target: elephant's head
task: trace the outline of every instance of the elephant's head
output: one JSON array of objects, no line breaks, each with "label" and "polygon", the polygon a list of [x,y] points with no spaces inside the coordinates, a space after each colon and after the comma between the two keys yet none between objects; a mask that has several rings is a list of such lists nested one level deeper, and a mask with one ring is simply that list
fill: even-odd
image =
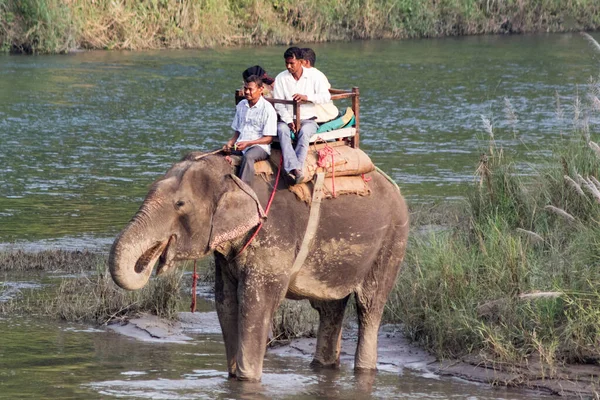
[{"label": "elephant's head", "polygon": [[211,155],[195,161],[192,157],[188,157],[181,162],[176,164],[160,179],[154,183],[139,210],[129,223],[117,237],[111,249],[109,257],[109,268],[114,281],[122,288],[132,290],[141,288],[148,282],[155,264],[158,260],[157,275],[173,267],[174,261],[200,258],[226,243],[244,234],[259,223],[264,214],[252,190],[232,174],[232,167],[219,155]]}]

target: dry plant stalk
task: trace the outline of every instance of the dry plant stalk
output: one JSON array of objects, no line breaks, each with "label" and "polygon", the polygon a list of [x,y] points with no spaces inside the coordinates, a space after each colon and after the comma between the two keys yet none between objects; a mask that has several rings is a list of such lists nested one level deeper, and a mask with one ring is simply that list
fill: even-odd
[{"label": "dry plant stalk", "polygon": [[534,244],[536,243],[540,243],[544,242],[544,238],[538,234],[532,231],[527,230],[520,228],[516,228],[516,231],[524,234],[530,238]]},{"label": "dry plant stalk", "polygon": [[558,92],[559,91],[555,91],[555,112],[558,120],[562,120],[564,117],[564,112],[561,106],[560,100],[560,96]]},{"label": "dry plant stalk", "polygon": [[580,185],[576,182],[569,176],[568,175],[564,175],[564,178],[567,183],[570,186],[574,188],[576,192],[582,196],[587,198]]},{"label": "dry plant stalk", "polygon": [[583,184],[588,190],[592,195],[596,201],[596,202],[600,204],[600,191],[596,184],[588,177],[586,180],[579,175],[578,176]]},{"label": "dry plant stalk", "polygon": [[592,109],[595,111],[600,111],[600,99],[598,99],[598,97],[594,95],[592,95],[591,98],[592,105]]},{"label": "dry plant stalk", "polygon": [[594,176],[590,176],[589,178],[600,191],[600,181],[597,180]]},{"label": "dry plant stalk", "polygon": [[478,167],[477,168],[475,174],[480,176],[479,182],[479,186],[482,187],[485,179],[489,193],[492,193],[491,174],[489,167],[489,163],[488,158],[486,154],[481,154]]},{"label": "dry plant stalk", "polygon": [[600,52],[600,45],[592,36],[585,32],[580,32],[583,37],[589,42],[596,51]]},{"label": "dry plant stalk", "polygon": [[588,144],[591,149],[595,152],[598,157],[600,157],[600,146],[596,143],[592,141],[589,141]]},{"label": "dry plant stalk", "polygon": [[568,213],[564,210],[560,208],[551,205],[547,205],[543,208],[546,210],[554,213],[564,218],[570,222],[575,222],[576,219],[572,215]]}]

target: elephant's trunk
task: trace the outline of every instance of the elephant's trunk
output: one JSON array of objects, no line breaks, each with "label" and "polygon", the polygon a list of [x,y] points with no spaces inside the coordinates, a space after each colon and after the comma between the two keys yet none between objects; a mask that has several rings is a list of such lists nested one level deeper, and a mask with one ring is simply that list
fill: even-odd
[{"label": "elephant's trunk", "polygon": [[167,253],[167,247],[174,243],[174,238],[163,232],[161,235],[155,234],[148,230],[148,226],[141,221],[138,214],[118,236],[112,246],[109,257],[109,267],[112,277],[116,284],[122,288],[129,290],[136,290],[142,288],[148,281],[150,277],[155,263],[162,255]]}]

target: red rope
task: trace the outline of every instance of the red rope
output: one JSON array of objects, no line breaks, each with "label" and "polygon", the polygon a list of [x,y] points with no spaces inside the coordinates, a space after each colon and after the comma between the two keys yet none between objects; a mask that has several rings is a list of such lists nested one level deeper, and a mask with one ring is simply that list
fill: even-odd
[{"label": "red rope", "polygon": [[332,183],[332,194],[334,198],[336,197],[335,184],[335,171],[334,148],[326,144],[322,149],[318,150],[318,158],[317,165],[322,168],[327,169],[327,164],[326,160],[327,156],[331,156]]},{"label": "red rope", "polygon": [[196,290],[198,277],[199,277],[196,271],[196,264],[197,260],[194,260],[194,271],[192,277],[193,282],[192,283],[192,302],[190,308],[190,309],[193,314],[196,310]]},{"label": "red rope", "polygon": [[[196,260],[194,260],[194,272],[192,276],[192,302],[190,308],[192,313],[194,313],[196,309],[196,293],[197,281],[199,276],[196,272]],[[274,187],[265,210],[265,216],[268,215],[269,210],[274,198],[275,193],[277,189],[278,184],[283,160],[283,156],[281,158]],[[264,222],[261,221],[258,226],[255,232],[244,246],[236,256],[237,257],[245,250],[256,236],[262,227]]]},{"label": "red rope", "polygon": [[[265,210],[265,217],[268,216],[269,211],[274,198],[275,192],[276,192],[280,176],[281,169],[283,161],[283,155],[281,155],[280,161],[276,178],[275,185],[271,194]],[[253,234],[244,246],[239,252],[236,256],[237,257],[247,248],[257,235],[263,225],[262,220]]]}]

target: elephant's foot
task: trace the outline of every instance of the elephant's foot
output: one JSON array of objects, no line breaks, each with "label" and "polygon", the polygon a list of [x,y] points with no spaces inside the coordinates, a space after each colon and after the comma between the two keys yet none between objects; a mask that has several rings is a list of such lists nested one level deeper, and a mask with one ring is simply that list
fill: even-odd
[{"label": "elephant's foot", "polygon": [[236,379],[237,377],[235,373],[229,372],[228,375],[228,379],[231,380]]},{"label": "elephant's foot", "polygon": [[240,375],[238,375],[237,378],[238,381],[249,382],[259,382],[261,381],[261,377],[260,375],[256,376]]},{"label": "elephant's foot", "polygon": [[371,392],[374,384],[377,370],[373,369],[355,368],[355,376],[357,384],[357,389],[363,392],[367,393]]},{"label": "elephant's foot", "polygon": [[314,358],[310,364],[311,368],[328,369],[336,369],[339,367],[340,363],[339,359],[335,361],[331,362],[325,362],[321,360],[319,360],[315,358],[315,360]]},{"label": "elephant's foot", "polygon": [[377,368],[375,367],[368,367],[357,365],[355,365],[354,370],[356,374],[372,375],[376,373],[377,372]]}]

